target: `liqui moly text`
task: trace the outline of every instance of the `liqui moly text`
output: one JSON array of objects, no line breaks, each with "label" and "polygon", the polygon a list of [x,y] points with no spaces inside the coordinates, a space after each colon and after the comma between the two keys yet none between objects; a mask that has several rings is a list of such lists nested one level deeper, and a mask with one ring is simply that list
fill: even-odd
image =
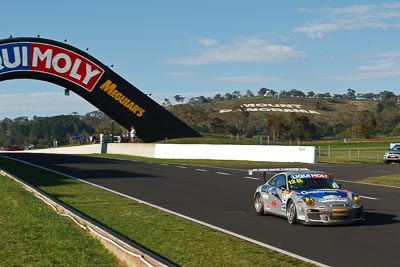
[{"label": "liqui moly text", "polygon": [[17,42],[0,45],[0,75],[7,72],[22,71],[33,71],[46,73],[54,75],[75,83],[91,92],[105,71],[94,63],[86,58],[72,51],[53,45],[31,42]]}]

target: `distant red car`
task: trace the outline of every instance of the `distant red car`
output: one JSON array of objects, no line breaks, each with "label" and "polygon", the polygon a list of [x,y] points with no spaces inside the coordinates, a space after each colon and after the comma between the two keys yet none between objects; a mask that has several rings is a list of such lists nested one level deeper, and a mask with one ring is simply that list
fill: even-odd
[{"label": "distant red car", "polygon": [[16,151],[23,150],[18,146],[6,146],[8,147],[4,147],[3,150],[6,151]]}]

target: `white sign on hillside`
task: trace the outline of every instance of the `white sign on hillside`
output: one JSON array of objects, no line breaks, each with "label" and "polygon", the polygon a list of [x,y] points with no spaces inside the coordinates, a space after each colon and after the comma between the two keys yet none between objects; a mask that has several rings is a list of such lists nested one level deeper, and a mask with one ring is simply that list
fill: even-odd
[{"label": "white sign on hillside", "polygon": [[[319,115],[320,113],[316,111],[312,110],[304,109],[301,108],[301,105],[297,104],[272,104],[262,103],[258,103],[256,104],[242,104],[241,107],[244,108],[244,111],[253,112],[274,112],[295,113],[317,114]],[[233,109],[223,109],[218,111],[220,112],[218,113],[225,113],[239,111],[243,111],[243,109],[231,110]]]}]

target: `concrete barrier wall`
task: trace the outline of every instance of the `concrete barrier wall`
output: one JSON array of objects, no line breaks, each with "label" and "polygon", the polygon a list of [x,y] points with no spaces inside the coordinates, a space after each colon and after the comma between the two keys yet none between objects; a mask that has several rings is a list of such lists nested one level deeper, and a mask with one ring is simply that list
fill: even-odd
[{"label": "concrete barrier wall", "polygon": [[102,149],[101,148],[102,144],[92,144],[88,145],[71,146],[65,147],[59,147],[43,149],[34,150],[30,150],[18,151],[21,152],[42,153],[65,154],[90,154],[101,153]]},{"label": "concrete barrier wall", "polygon": [[257,161],[280,162],[293,162],[316,163],[316,158],[315,147],[309,146],[283,146],[247,145],[213,145],[195,144],[191,145],[167,144],[156,144],[155,154],[154,158],[164,158],[169,159],[173,158],[188,159],[202,159],[225,160],[242,160]]},{"label": "concrete barrier wall", "polygon": [[107,146],[107,153],[112,154],[123,154],[137,156],[147,157],[154,158],[155,156],[155,150],[156,146],[155,144],[139,143],[108,143]]},{"label": "concrete barrier wall", "polygon": [[98,153],[121,154],[154,158],[175,159],[200,159],[223,160],[240,160],[257,161],[280,162],[292,162],[315,163],[317,162],[315,147],[311,146],[276,146],[272,145],[268,146],[264,145],[225,145],[191,144],[164,144],[124,143],[107,143],[103,144],[95,144],[69,147],[65,147],[35,150],[30,152],[49,153],[76,154],[91,154]]}]

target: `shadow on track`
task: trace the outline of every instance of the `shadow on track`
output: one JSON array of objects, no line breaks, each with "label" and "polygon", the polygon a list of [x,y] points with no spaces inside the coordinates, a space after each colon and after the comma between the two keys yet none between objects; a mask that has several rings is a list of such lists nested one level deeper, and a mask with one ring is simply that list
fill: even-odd
[{"label": "shadow on track", "polygon": [[365,214],[366,222],[363,224],[368,226],[379,225],[384,225],[400,223],[400,220],[396,219],[397,216],[392,214],[379,213],[371,212],[365,212]]}]

